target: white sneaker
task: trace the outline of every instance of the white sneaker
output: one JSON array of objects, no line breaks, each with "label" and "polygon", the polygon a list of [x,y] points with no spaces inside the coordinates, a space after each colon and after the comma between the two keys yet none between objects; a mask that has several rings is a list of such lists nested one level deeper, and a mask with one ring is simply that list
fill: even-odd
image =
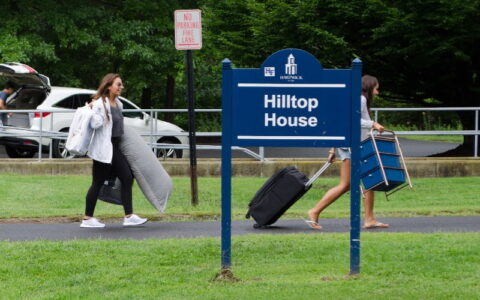
[{"label": "white sneaker", "polygon": [[84,219],[80,225],[80,227],[85,228],[101,228],[105,227],[105,224],[100,222],[94,217],[91,218],[86,220]]},{"label": "white sneaker", "polygon": [[133,214],[129,217],[125,217],[124,219],[123,226],[135,226],[143,224],[147,222],[149,220],[146,218],[141,218],[135,214]]}]

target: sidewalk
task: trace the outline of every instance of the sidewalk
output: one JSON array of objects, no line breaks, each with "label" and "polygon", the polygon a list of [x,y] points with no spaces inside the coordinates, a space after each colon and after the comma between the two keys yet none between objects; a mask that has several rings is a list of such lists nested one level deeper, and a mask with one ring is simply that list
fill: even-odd
[{"label": "sidewalk", "polygon": [[[130,227],[124,228],[121,223],[109,224],[104,228],[96,229],[79,228],[79,223],[57,224],[34,224],[28,223],[6,224],[0,224],[0,241],[54,240],[93,239],[149,239],[210,237],[220,237],[221,221],[206,221],[204,222],[150,222],[140,227]],[[362,230],[362,232],[380,232],[397,233],[401,232],[422,233],[453,232],[451,233],[480,232],[480,216],[467,216],[463,217],[426,217],[404,218],[379,218],[382,222],[390,224],[391,228]],[[280,220],[268,229],[253,229],[254,220],[232,221],[232,235],[263,234],[311,234],[334,233],[349,233],[349,219],[322,219],[320,222],[323,227],[321,231],[311,229],[301,220]]]}]

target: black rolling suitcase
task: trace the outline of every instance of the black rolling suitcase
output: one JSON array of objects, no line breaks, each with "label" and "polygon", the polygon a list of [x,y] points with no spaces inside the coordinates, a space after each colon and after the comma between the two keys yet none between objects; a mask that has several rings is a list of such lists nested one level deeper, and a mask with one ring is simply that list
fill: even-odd
[{"label": "black rolling suitcase", "polygon": [[249,204],[249,209],[246,215],[246,219],[252,217],[256,222],[253,228],[258,228],[265,227],[274,223],[299,199],[311,188],[313,182],[332,164],[329,160],[310,180],[306,175],[293,166],[285,167],[268,179],[255,195]]}]

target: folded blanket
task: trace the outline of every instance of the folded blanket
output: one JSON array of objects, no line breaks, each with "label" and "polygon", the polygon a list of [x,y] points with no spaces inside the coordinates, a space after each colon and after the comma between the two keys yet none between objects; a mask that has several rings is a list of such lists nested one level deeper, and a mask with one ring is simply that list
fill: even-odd
[{"label": "folded blanket", "polygon": [[125,155],[137,183],[145,196],[154,207],[160,212],[164,212],[169,197],[173,189],[173,183],[169,175],[165,170],[152,150],[135,130],[126,125],[119,145],[121,152]]}]

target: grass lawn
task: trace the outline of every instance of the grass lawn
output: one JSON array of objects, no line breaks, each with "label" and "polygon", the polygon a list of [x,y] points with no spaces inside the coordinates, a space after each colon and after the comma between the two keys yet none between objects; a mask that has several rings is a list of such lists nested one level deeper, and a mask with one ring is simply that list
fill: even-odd
[{"label": "grass lawn", "polygon": [[2,285],[2,299],[170,299],[478,299],[480,295],[480,235],[472,233],[456,234],[408,234],[368,233],[362,234],[361,263],[361,275],[353,277],[347,275],[349,270],[349,239],[347,234],[320,234],[242,236],[233,238],[232,252],[233,274],[240,282],[211,281],[220,268],[220,244],[218,239],[210,238],[151,240],[80,240],[61,242],[49,242],[45,241],[0,243],[1,260],[0,269],[0,281]]},{"label": "grass lawn", "polygon": [[408,139],[422,141],[434,141],[450,143],[456,143],[460,144],[463,143],[463,135],[406,135],[401,137]]},{"label": "grass lawn", "polygon": [[[78,218],[83,215],[85,196],[91,180],[90,176],[27,176],[1,174],[0,179],[0,193],[2,197],[0,204],[0,219],[13,218],[53,218],[57,217]],[[478,215],[480,211],[477,186],[480,182],[480,177],[459,177],[455,178],[425,178],[413,179],[414,189],[405,188],[390,196],[387,202],[383,193],[376,193],[375,212],[383,217],[457,215]],[[217,219],[220,214],[220,177],[198,177],[199,205],[195,207],[191,206],[190,179],[186,177],[174,177],[174,191],[167,206],[166,214],[160,214],[150,205],[136,185],[134,187],[134,211],[155,220],[172,220]],[[268,179],[265,177],[234,177],[232,181],[232,211],[234,219],[243,219],[249,202],[257,190]],[[288,211],[284,218],[301,218],[305,216],[305,212],[317,202],[327,190],[338,182],[338,178],[321,177],[309,192]],[[349,217],[349,194],[342,197],[322,214],[322,218]],[[98,201],[95,215],[101,218],[115,218],[124,216],[122,207]]]},{"label": "grass lawn", "polygon": [[[457,126],[441,126],[437,125],[433,126],[430,126],[426,128],[420,128],[416,126],[401,126],[397,125],[383,124],[386,129],[396,131],[394,132],[403,131],[423,131],[427,130],[438,131],[455,131],[462,130],[461,124],[457,124]],[[464,137],[463,135],[406,135],[404,136],[400,136],[408,139],[424,141],[434,141],[454,143],[463,143]]]}]

